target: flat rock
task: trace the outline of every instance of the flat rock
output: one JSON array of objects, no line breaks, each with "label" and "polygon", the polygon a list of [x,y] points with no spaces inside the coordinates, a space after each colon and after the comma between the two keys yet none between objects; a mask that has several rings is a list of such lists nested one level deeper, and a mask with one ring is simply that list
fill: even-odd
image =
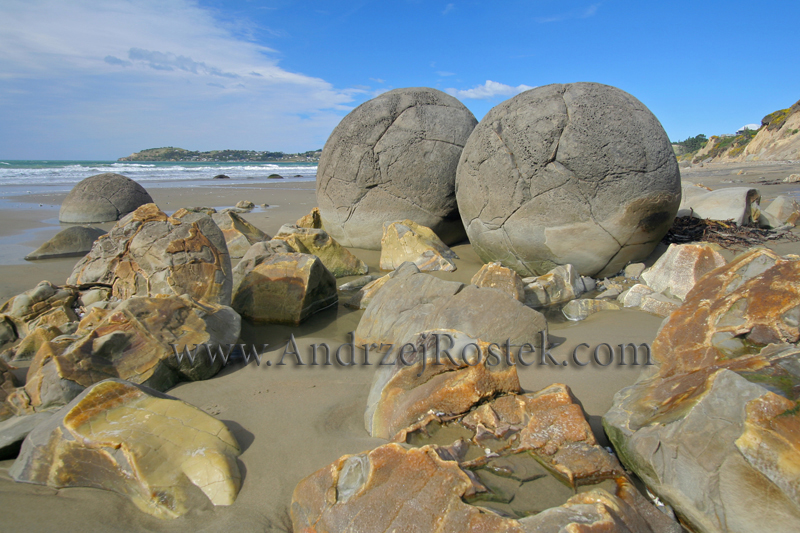
[{"label": "flat rock", "polygon": [[63,201],[59,213],[59,221],[71,223],[94,223],[118,220],[139,207],[153,202],[152,198],[141,185],[127,177],[113,173],[103,173],[86,178],[77,184],[68,194]]},{"label": "flat rock", "polygon": [[676,298],[673,298],[660,293],[654,293],[642,294],[638,304],[639,309],[645,312],[659,316],[666,317],[679,308],[682,302]]},{"label": "flat rock", "polygon": [[413,262],[401,266],[374,297],[362,316],[355,332],[356,343],[403,343],[413,338],[417,333],[429,330],[448,329],[460,331],[470,337],[501,344],[507,341],[515,345],[529,343],[534,346],[540,346],[547,333],[547,324],[543,315],[500,291],[439,279],[429,274],[421,273]]},{"label": "flat rock", "polygon": [[384,223],[383,235],[381,239],[381,245],[380,266],[381,270],[394,270],[406,261],[416,264],[421,271],[442,271],[451,272],[457,269],[454,259],[459,257],[429,228],[420,225],[410,220]]},{"label": "flat rock", "polygon": [[90,252],[75,266],[67,282],[71,285],[102,283],[111,285],[113,296],[124,299],[134,296],[178,295],[187,294],[197,300],[204,300],[213,304],[230,305],[232,278],[230,258],[223,233],[210,217],[199,213],[178,213],[180,218],[169,217],[154,204],[146,204],[120,220],[108,234],[97,241]]},{"label": "flat rock", "polygon": [[95,240],[107,232],[98,228],[82,226],[74,226],[61,231],[30,254],[25,257],[26,260],[31,260],[66,257],[82,256],[90,251]]},{"label": "flat rock", "polygon": [[344,246],[379,250],[384,223],[408,219],[430,228],[448,245],[463,240],[465,233],[458,215],[455,193],[455,173],[461,151],[477,122],[471,112],[455,98],[435,89],[425,88],[403,88],[390,91],[362,104],[340,121],[326,143],[319,161],[316,194],[323,227]]},{"label": "flat rock", "polygon": [[525,302],[525,285],[517,273],[512,270],[502,266],[499,262],[485,264],[473,277],[470,283],[479,287],[485,287],[498,289],[508,294],[516,300]]},{"label": "flat rock", "polygon": [[254,244],[258,242],[271,240],[268,235],[248,222],[238,214],[231,211],[226,210],[211,215],[213,220],[221,230],[224,237],[230,258],[241,258],[249,249]]},{"label": "flat rock", "polygon": [[330,272],[336,277],[362,275],[368,273],[368,266],[361,260],[340,244],[322,229],[310,228],[287,224],[282,226],[273,239],[285,241],[291,248],[300,253],[316,255]]},{"label": "flat rock", "polygon": [[313,314],[336,305],[338,301],[336,279],[327,269],[319,258],[313,255],[298,253],[272,254],[245,274],[234,295],[232,305],[243,317],[255,322],[298,325]]},{"label": "flat rock", "polygon": [[362,287],[350,298],[343,304],[347,307],[355,309],[366,309],[372,300],[378,292],[386,283],[395,271],[376,279],[368,283]]},{"label": "flat rock", "polygon": [[616,273],[628,263],[646,258],[671,226],[680,201],[681,192],[678,165],[667,136],[657,118],[636,98],[614,87],[593,83],[545,85],[522,93],[496,106],[482,119],[465,146],[458,165],[456,185],[459,210],[471,244],[483,262],[499,261],[524,277],[542,275],[559,265],[573,264],[581,275],[602,277]]},{"label": "flat rock", "polygon": [[224,424],[191,405],[145,387],[114,379],[95,384],[46,421],[36,426],[23,443],[19,456],[8,472],[15,481],[40,484],[56,488],[73,487],[91,487],[118,492],[128,497],[142,511],[160,518],[174,518],[208,505],[232,505],[242,483],[236,457],[242,452],[235,438]]},{"label": "flat rock", "polygon": [[697,244],[671,244],[667,250],[653,265],[641,274],[641,278],[652,290],[683,301],[688,293],[701,277],[715,269],[725,265],[726,261],[719,251],[719,246],[703,243]]}]

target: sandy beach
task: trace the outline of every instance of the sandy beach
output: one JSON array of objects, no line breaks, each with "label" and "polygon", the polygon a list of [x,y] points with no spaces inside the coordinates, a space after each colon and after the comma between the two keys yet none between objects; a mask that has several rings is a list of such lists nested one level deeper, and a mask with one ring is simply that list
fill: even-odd
[{"label": "sandy beach", "polygon": [[[166,393],[196,406],[223,421],[231,429],[244,451],[238,461],[245,480],[233,506],[199,508],[176,520],[160,520],[143,513],[119,493],[85,488],[54,489],[43,486],[14,483],[7,472],[14,460],[0,461],[1,531],[188,531],[290,531],[288,508],[294,488],[301,479],[346,454],[362,453],[386,442],[367,435],[362,418],[375,366],[275,366],[292,334],[302,354],[308,354],[311,343],[324,342],[336,347],[348,341],[363,312],[343,307],[341,299],[338,307],[318,313],[299,327],[255,325],[243,321],[241,343],[269,345],[261,365],[230,365],[211,380],[180,384]],[[32,194],[5,200],[0,212],[0,299],[5,300],[35,286],[41,279],[63,285],[78,259],[72,258],[28,262],[21,259],[64,227],[56,221],[63,194]],[[316,205],[313,182],[251,186],[210,185],[202,188],[155,188],[148,190],[159,207],[168,213],[187,206],[230,207],[244,199],[270,207],[258,207],[244,218],[271,236],[285,223],[293,223]],[[524,391],[535,391],[555,382],[566,383],[581,403],[601,443],[607,446],[599,419],[610,407],[614,393],[637,380],[641,366],[560,366],[536,364],[518,371]],[[559,361],[568,360],[577,345],[652,343],[663,318],[631,309],[596,313],[580,323],[548,318],[553,357]],[[798,184],[766,184],[800,171],[800,163],[749,163],[745,164],[711,164],[682,170],[682,178],[714,189],[738,186],[758,187],[762,195],[762,208],[780,194],[800,196]],[[468,283],[483,264],[467,242],[453,247],[458,256],[456,273],[434,273],[436,277]],[[377,275],[380,252],[351,249]],[[781,241],[769,246],[781,254],[800,253],[800,242]],[[661,244],[645,263],[651,265],[667,247]],[[113,223],[97,225],[108,231]],[[24,367],[15,372],[23,378]],[[355,278],[340,278],[339,284]],[[726,251],[727,260],[736,252]]]}]

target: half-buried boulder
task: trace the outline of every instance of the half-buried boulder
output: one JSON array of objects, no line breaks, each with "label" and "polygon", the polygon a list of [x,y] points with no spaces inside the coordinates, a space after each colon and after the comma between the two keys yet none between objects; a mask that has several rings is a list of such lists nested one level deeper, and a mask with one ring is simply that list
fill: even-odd
[{"label": "half-buried boulder", "polygon": [[70,223],[95,223],[113,221],[117,220],[141,206],[153,202],[152,198],[141,185],[127,177],[113,173],[104,173],[86,178],[77,184],[68,194],[62,203],[59,214],[59,221]]},{"label": "half-buried boulder", "polygon": [[8,473],[16,481],[46,485],[54,488],[75,487],[91,487],[109,490],[125,495],[141,510],[159,518],[174,518],[209,505],[232,505],[242,484],[237,459],[241,451],[235,438],[224,424],[193,406],[145,387],[110,378],[89,388],[50,419],[36,427],[24,441],[20,454]]},{"label": "half-buried boulder", "polygon": [[298,253],[272,254],[245,273],[235,292],[232,305],[243,317],[255,322],[298,325],[314,313],[336,305],[338,301],[338,294],[335,277],[330,273],[319,258],[313,255]]},{"label": "half-buried boulder", "polygon": [[403,88],[387,92],[361,105],[345,117],[334,130],[325,145],[319,163],[316,194],[323,227],[344,246],[379,250],[384,223],[408,219],[430,228],[446,243],[451,244],[464,239],[464,229],[458,217],[455,195],[455,173],[461,151],[477,122],[471,112],[455,98],[435,89],[425,88]]},{"label": "half-buried boulder", "polygon": [[26,260],[31,260],[79,256],[84,255],[91,250],[93,244],[98,238],[107,232],[98,228],[79,226],[74,226],[61,231],[30,254],[25,257]]},{"label": "half-buried boulder", "polygon": [[121,219],[108,234],[97,241],[90,252],[74,268],[67,282],[70,286],[91,283],[104,283],[113,286],[113,296],[123,299],[135,296],[176,295],[187,294],[197,300],[204,300],[213,304],[230,305],[232,284],[231,263],[223,233],[209,216],[200,213],[180,212],[180,218],[169,217],[154,204],[147,204]]},{"label": "half-buried boulder", "polygon": [[498,261],[524,276],[542,275],[559,265],[574,264],[581,275],[606,276],[620,271],[627,263],[647,257],[671,226],[681,198],[680,174],[668,137],[656,117],[636,98],[616,88],[594,83],[552,84],[527,91],[493,108],[475,129],[464,148],[458,166],[456,189],[459,210],[472,246],[484,262]]}]

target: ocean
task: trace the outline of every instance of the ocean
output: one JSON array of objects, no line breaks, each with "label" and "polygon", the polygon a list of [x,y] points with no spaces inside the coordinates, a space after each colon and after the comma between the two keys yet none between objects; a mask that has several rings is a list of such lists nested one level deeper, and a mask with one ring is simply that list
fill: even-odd
[{"label": "ocean", "polygon": [[133,162],[103,161],[46,161],[0,160],[0,186],[3,196],[12,196],[26,194],[67,192],[83,179],[99,173],[112,172],[126,176],[138,182],[145,188],[203,185],[210,185],[215,175],[226,174],[231,180],[214,180],[213,184],[253,184],[260,181],[273,183],[279,180],[267,180],[269,175],[278,174],[286,178],[281,182],[314,181],[316,177],[317,163],[201,162]]}]

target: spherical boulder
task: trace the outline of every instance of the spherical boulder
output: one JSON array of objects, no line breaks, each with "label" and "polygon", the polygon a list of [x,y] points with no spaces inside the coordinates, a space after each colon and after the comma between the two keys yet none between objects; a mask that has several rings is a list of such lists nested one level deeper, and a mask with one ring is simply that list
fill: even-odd
[{"label": "spherical boulder", "polygon": [[465,239],[464,229],[458,215],[454,190],[456,169],[462,149],[477,122],[471,112],[455,98],[437,90],[428,88],[404,88],[387,92],[361,105],[345,117],[334,130],[324,147],[318,166],[316,192],[323,228],[340,243],[346,246],[379,250],[384,223],[408,219],[432,229],[445,243],[450,244]]},{"label": "spherical boulder", "polygon": [[681,200],[681,185],[677,162],[666,134],[656,117],[639,100],[617,88],[595,83],[553,84],[527,91],[493,108],[473,131],[460,157],[456,181],[456,194],[459,210],[472,246],[485,262],[497,261],[525,276],[542,275],[558,265],[573,264],[582,275],[607,276],[620,270],[628,263],[646,258],[671,226]]},{"label": "spherical boulder", "polygon": [[59,214],[59,221],[70,223],[97,223],[117,220],[144,204],[153,203],[153,199],[142,186],[133,180],[119,174],[111,173],[103,173],[86,178],[77,184],[66,197],[62,203]]}]

